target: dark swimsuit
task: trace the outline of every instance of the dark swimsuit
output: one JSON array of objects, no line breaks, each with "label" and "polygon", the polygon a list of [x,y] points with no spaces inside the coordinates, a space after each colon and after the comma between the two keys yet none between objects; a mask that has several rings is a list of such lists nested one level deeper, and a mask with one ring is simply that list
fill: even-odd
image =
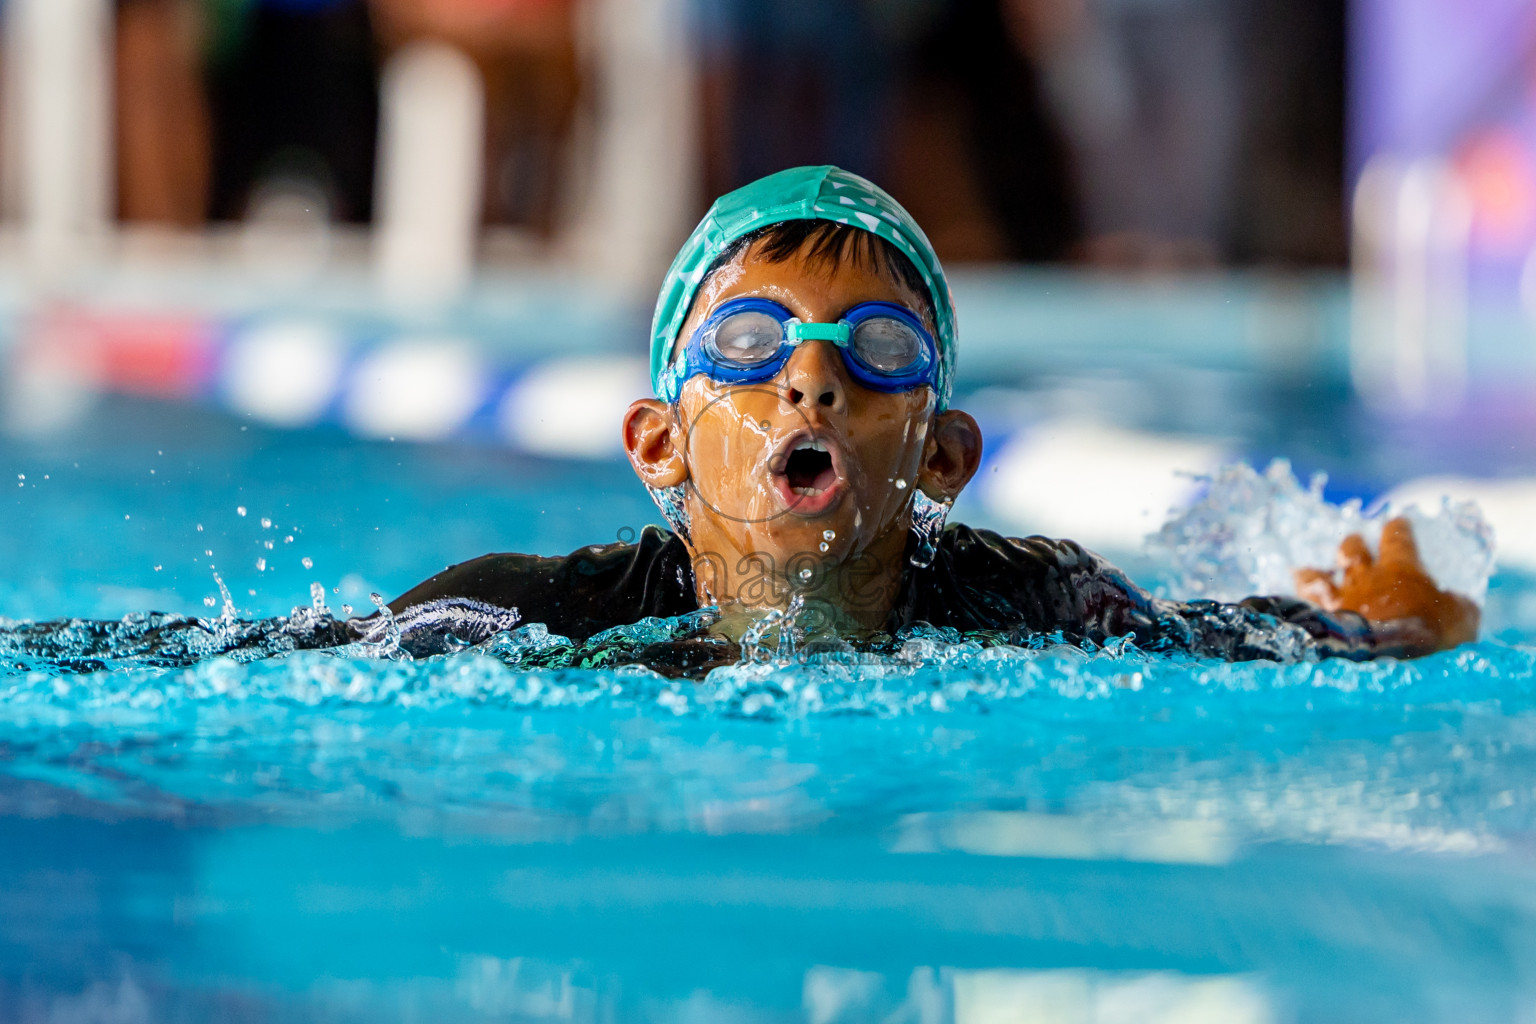
[{"label": "dark swimsuit", "polygon": [[[1290,660],[1312,654],[1360,659],[1405,652],[1400,643],[1353,612],[1330,613],[1303,601],[1280,597],[1254,597],[1237,604],[1156,599],[1130,581],[1124,573],[1072,541],[1034,537],[1018,539],[955,524],[943,532],[931,565],[909,567],[887,627],[890,634],[920,622],[969,634],[984,633],[997,642],[1026,644],[1044,639],[1099,643],[1132,633],[1141,649],[1238,660]],[[459,642],[478,642],[490,631],[534,622],[579,643],[605,630],[649,617],[669,618],[698,610],[692,561],[682,541],[670,532],[647,526],[635,543],[590,546],[560,558],[496,553],[450,567],[391,602],[407,651],[432,654],[449,635]]]}]

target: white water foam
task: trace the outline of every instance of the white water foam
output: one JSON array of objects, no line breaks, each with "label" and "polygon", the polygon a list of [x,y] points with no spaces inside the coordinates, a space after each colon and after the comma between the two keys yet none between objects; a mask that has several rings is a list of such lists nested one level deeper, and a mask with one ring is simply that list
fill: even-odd
[{"label": "white water foam", "polygon": [[1350,534],[1359,533],[1375,551],[1384,522],[1400,514],[1412,524],[1424,567],[1440,586],[1483,603],[1495,562],[1495,537],[1476,503],[1441,498],[1438,507],[1425,508],[1417,504],[1363,508],[1358,498],[1336,506],[1322,497],[1326,477],[1318,473],[1303,487],[1286,460],[1275,460],[1261,473],[1246,464],[1229,465],[1203,480],[1205,495],[1147,538],[1149,553],[1173,566],[1174,574],[1162,590],[1171,597],[1236,601],[1251,595],[1295,594],[1294,569],[1335,567],[1338,545]]}]

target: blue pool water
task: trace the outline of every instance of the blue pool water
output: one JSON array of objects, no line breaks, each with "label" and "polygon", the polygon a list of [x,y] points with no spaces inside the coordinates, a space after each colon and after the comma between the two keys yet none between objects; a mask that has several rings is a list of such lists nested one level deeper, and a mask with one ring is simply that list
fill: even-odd
[{"label": "blue pool water", "polygon": [[1484,642],[1416,662],[1229,665],[1114,650],[986,648],[921,633],[882,658],[813,651],[796,661],[720,668],[698,683],[638,670],[532,669],[518,662],[515,642],[414,662],[360,649],[158,667],[128,657],[95,671],[65,670],[17,641],[18,621],[160,612],[219,617],[218,574],[243,620],[306,606],[315,580],[334,609],[395,593],[447,563],[489,550],[563,551],[654,520],[624,465],[543,463],[488,449],[362,444],[327,433],[279,434],[153,406],[109,407],[69,438],[2,442],[13,486],[0,533],[0,652],[0,1020],[29,1022],[288,1021],[854,1021],[975,1024],[997,1021],[1522,1021],[1536,1019],[1536,585],[1510,572],[1493,577]]}]

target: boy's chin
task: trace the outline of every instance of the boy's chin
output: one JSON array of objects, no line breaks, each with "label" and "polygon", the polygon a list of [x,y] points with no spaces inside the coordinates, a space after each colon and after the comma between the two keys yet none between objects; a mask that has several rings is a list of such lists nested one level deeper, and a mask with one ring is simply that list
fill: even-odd
[{"label": "boy's chin", "polygon": [[784,555],[812,554],[822,558],[840,559],[857,545],[860,528],[852,511],[853,503],[847,502],[846,508],[834,508],[823,514],[814,516],[797,516],[792,513],[779,518],[770,527],[768,534],[777,550]]}]

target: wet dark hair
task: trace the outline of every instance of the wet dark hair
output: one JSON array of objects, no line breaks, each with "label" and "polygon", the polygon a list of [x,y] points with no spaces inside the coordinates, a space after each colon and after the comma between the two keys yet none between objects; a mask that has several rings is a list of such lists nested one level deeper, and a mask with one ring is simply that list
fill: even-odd
[{"label": "wet dark hair", "polygon": [[770,263],[782,263],[803,252],[807,265],[830,273],[845,263],[882,273],[906,286],[918,297],[921,305],[916,311],[930,328],[934,328],[937,318],[929,286],[911,260],[886,239],[863,229],[823,219],[796,219],[766,225],[735,240],[711,263],[701,282],[706,282],[719,270],[754,245],[759,245],[758,256]]}]

